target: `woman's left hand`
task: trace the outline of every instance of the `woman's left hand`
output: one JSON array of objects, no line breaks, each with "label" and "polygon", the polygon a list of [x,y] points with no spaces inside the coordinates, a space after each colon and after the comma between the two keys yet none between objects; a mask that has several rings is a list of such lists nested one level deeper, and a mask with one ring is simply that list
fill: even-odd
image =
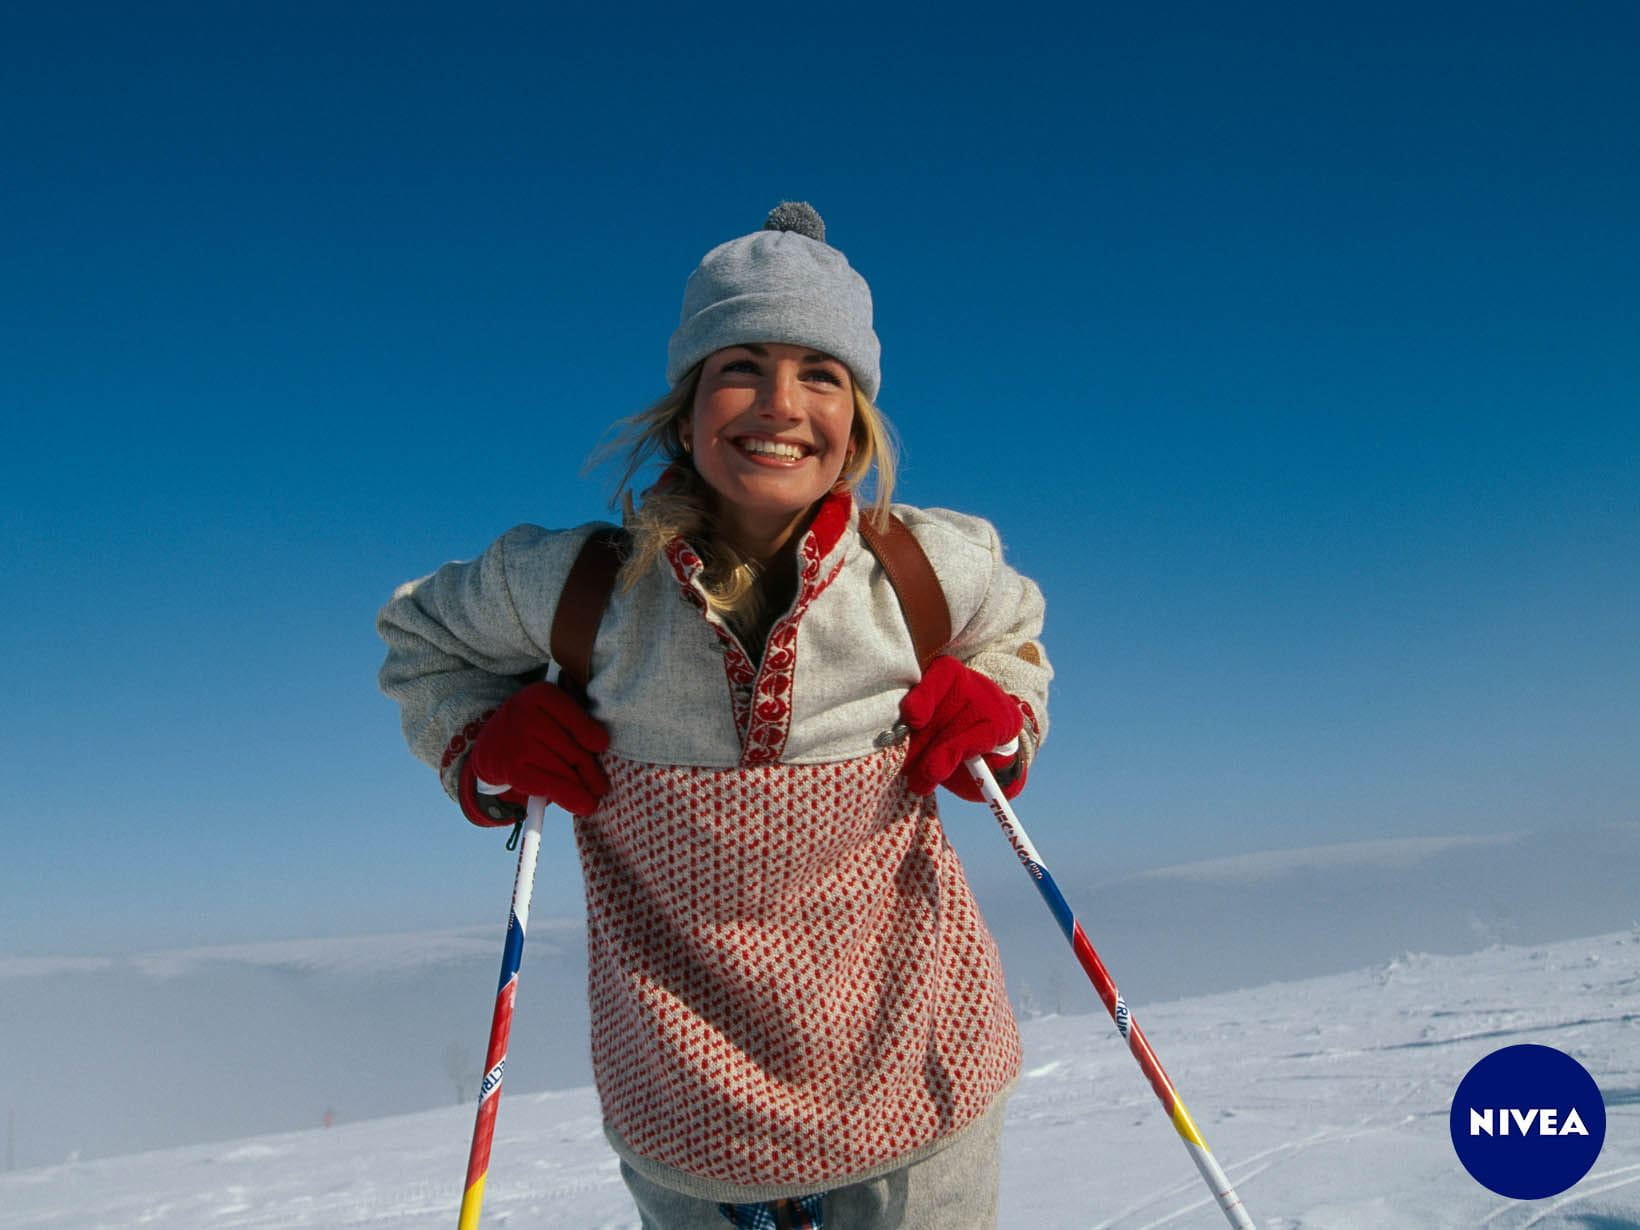
[{"label": "woman's left hand", "polygon": [[[970,757],[982,754],[994,769],[1005,769],[1016,761],[1016,754],[995,755],[996,750],[1015,740],[1022,730],[1023,716],[1018,702],[990,679],[947,655],[934,658],[921,679],[900,702],[901,719],[912,731],[904,770],[910,790],[918,794],[929,794],[941,783],[963,798],[978,802],[982,796],[963,762]],[[1005,784],[1004,793],[1011,799],[1024,784],[1022,772]]]}]

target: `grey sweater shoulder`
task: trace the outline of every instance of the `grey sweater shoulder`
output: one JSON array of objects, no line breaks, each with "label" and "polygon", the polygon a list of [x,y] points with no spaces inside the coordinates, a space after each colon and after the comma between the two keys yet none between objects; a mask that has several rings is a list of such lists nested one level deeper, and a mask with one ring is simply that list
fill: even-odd
[{"label": "grey sweater shoulder", "polygon": [[475,560],[448,563],[433,573],[401,585],[377,615],[376,628],[389,650],[378,676],[379,688],[399,705],[405,738],[416,756],[439,770],[453,798],[460,756],[445,756],[467,729],[521,687],[520,677],[547,665],[551,625],[565,577],[587,538],[604,523],[589,523],[571,530],[554,531],[527,524],[508,530]]}]

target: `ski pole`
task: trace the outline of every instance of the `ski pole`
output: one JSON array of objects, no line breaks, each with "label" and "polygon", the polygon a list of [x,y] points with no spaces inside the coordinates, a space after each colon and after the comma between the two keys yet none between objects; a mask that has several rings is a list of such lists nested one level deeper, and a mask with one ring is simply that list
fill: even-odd
[{"label": "ski pole", "polygon": [[476,1230],[479,1221],[507,1052],[546,800],[541,797],[530,797],[520,843],[518,863],[485,1064],[486,1073],[482,1081],[457,1230]]},{"label": "ski pole", "polygon": [[965,763],[1016,854],[1054,916],[1077,957],[1172,1122],[1230,1225],[1237,1230],[1256,1230],[1239,1197],[1203,1139],[1137,1022],[1133,1019],[1114,982],[1070,908],[982,757],[971,757]]}]

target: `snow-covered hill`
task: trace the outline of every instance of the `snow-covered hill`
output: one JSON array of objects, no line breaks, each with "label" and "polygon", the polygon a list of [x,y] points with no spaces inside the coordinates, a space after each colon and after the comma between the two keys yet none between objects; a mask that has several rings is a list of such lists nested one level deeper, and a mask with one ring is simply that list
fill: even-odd
[{"label": "snow-covered hill", "polygon": [[[1612,1230],[1640,1225],[1640,930],[1538,947],[1499,947],[1460,957],[1409,954],[1361,971],[1159,1004],[1139,1016],[1202,1129],[1263,1230],[1435,1230],[1457,1228]],[[373,1230],[448,1230],[458,1206],[472,1110],[453,1108],[229,1142],[37,1168],[0,1176],[0,1229],[88,1230],[151,1226],[182,1230],[372,1226]],[[1039,1018],[1025,1023],[1026,1071],[1009,1107],[1000,1226],[1123,1229],[1223,1226],[1185,1152],[1108,1022],[1093,1016]],[[1448,1139],[1446,1117],[1452,1093],[1469,1066],[1489,1051],[1521,1040],[1551,1044],[1572,1053],[1596,1076],[1608,1103],[1605,1151],[1590,1174],[1565,1196],[1532,1203],[1507,1202],[1478,1186],[1461,1170]],[[601,1132],[593,1093],[583,1089],[505,1097],[486,1199],[486,1227],[631,1230],[636,1224]]]}]

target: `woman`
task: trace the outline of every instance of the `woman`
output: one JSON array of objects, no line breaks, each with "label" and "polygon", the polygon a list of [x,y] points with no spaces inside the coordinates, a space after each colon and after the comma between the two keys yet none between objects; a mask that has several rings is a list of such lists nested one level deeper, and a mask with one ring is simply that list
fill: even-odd
[{"label": "woman", "polygon": [[[586,884],[593,1063],[607,1131],[646,1226],[991,1227],[994,1223],[1001,1117],[1020,1051],[995,949],[936,815],[936,786],[976,798],[962,761],[984,753],[1013,795],[1044,733],[1048,665],[1038,642],[1043,608],[1038,588],[1006,565],[991,525],[953,512],[895,506],[937,575],[955,635],[923,672],[893,584],[860,535],[861,518],[886,518],[894,469],[886,425],[873,402],[881,374],[869,292],[807,205],[782,204],[757,231],[713,248],[690,277],[668,356],[669,395],[627,423],[624,490],[653,455],[667,466],[638,506],[625,497],[630,545],[594,643],[584,705],[540,676],[564,577],[597,525],[562,532],[517,526],[481,556],[402,587],[378,618],[389,652],[380,683],[402,707],[406,737],[475,824],[512,823],[528,795],[543,795],[572,814]],[[852,494],[875,468],[876,502],[862,511]]]}]

